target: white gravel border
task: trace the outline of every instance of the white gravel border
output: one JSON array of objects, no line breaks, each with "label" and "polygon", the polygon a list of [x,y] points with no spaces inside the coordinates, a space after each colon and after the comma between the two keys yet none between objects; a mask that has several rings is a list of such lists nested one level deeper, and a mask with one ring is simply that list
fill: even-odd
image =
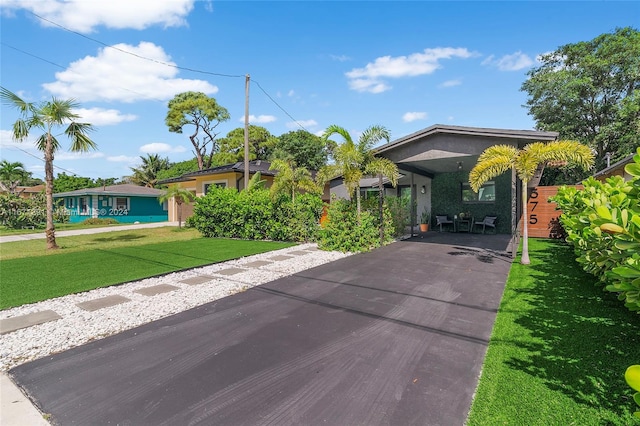
[{"label": "white gravel border", "polygon": [[[241,258],[225,262],[125,284],[97,289],[0,311],[0,320],[51,309],[60,315],[61,319],[22,329],[0,336],[0,371],[5,371],[24,363],[78,346],[87,342],[105,337],[245,290],[255,286],[348,256],[350,253],[319,251],[316,244],[302,244],[283,249]],[[101,298],[110,295],[119,295],[129,298],[129,302],[91,312],[80,309],[75,303]],[[243,266],[249,263],[260,260],[270,261],[271,257],[301,250],[311,250],[307,254],[295,256],[290,259],[277,261],[259,268]],[[169,284],[179,288],[173,291],[152,296],[146,296],[133,292],[141,288],[154,286],[160,284]],[[213,281],[195,285],[188,285],[179,281],[200,275],[210,275],[216,277]],[[231,276],[215,275],[218,271],[233,267],[247,270]]]}]

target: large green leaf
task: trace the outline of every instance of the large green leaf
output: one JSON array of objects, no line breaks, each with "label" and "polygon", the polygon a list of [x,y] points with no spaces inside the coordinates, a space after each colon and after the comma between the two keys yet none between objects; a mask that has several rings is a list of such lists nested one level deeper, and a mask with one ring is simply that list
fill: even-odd
[{"label": "large green leaf", "polygon": [[635,390],[640,392],[640,365],[632,365],[626,370],[625,375],[625,379],[629,386]]}]

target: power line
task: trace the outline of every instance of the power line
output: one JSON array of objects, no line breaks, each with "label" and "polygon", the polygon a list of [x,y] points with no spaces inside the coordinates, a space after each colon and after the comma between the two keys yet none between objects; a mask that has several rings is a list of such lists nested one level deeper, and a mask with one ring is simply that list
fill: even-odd
[{"label": "power line", "polygon": [[252,80],[265,95],[279,108],[290,118],[302,129],[308,132],[308,130],[294,118],[281,106],[264,90],[258,81],[254,80]]},{"label": "power line", "polygon": [[[14,148],[30,156],[39,160],[40,161],[44,162],[46,161],[42,158],[37,156],[25,150],[14,145],[6,148]],[[75,176],[78,174],[57,165],[53,164],[53,167],[62,171],[67,172]]]},{"label": "power line", "polygon": [[217,76],[233,78],[237,78],[241,77],[244,78],[244,75],[237,75],[218,73],[200,70],[186,67],[182,67],[177,65],[168,63],[151,58],[150,58],[109,45],[101,41],[72,30],[62,25],[41,16],[31,11],[26,11],[39,19],[58,27],[66,31],[84,38],[99,44],[105,47],[145,60],[182,70],[190,71],[192,72]]},{"label": "power line", "polygon": [[[8,44],[3,41],[0,41],[0,44],[24,54],[62,69],[68,71],[70,70],[61,65],[36,55],[23,50],[14,46]],[[166,101],[164,100],[153,97],[147,95],[130,89],[122,86],[115,86],[122,90],[133,93],[147,99],[153,100],[164,103]],[[81,74],[71,71],[74,75],[79,75]]]},{"label": "power line", "polygon": [[[216,76],[232,78],[244,78],[246,75],[237,75],[211,72],[187,67],[184,67],[150,58],[109,45],[97,39],[87,36],[41,16],[31,11],[26,11],[41,20],[51,24],[71,33],[96,43],[103,46],[138,58],[170,67],[191,72]],[[303,130],[308,131],[305,127],[300,124],[296,119],[268,94],[266,90],[262,87],[258,81],[252,80],[265,95],[272,102]],[[60,67],[61,66],[45,60],[45,62],[48,62]],[[29,55],[35,57],[35,55]]]}]

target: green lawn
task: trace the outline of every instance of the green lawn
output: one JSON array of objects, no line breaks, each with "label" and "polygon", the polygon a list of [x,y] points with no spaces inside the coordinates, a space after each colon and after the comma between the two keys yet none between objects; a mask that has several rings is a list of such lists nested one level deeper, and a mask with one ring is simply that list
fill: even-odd
[{"label": "green lawn", "polygon": [[[15,253],[24,242],[0,244],[3,258],[0,268],[0,310],[56,297],[121,283],[179,270],[223,261],[291,246],[293,243],[236,240],[193,237],[185,240],[157,242],[149,244],[140,244],[138,240],[152,240],[153,230],[141,230],[133,232],[115,232],[79,237],[69,237],[66,244],[72,248],[58,250],[52,255],[43,254],[34,256],[5,259],[5,250],[9,254]],[[180,237],[185,233],[173,232],[174,236]]]},{"label": "green lawn", "polygon": [[611,294],[594,285],[593,277],[583,272],[575,261],[571,248],[563,243],[530,239],[531,266],[522,266],[517,258],[512,266],[494,328],[476,395],[468,421],[468,426],[481,425],[635,425],[640,423],[631,416],[636,407],[632,399],[633,390],[625,384],[624,373],[629,365],[640,363],[640,315],[630,312]]},{"label": "green lawn", "polygon": [[[86,229],[109,227],[115,227],[127,225],[133,225],[130,223],[123,223],[107,225],[89,225],[81,223],[55,223],[55,231],[69,230]],[[29,228],[23,229],[17,229],[9,228],[5,226],[0,226],[0,236],[13,235],[18,235],[34,233],[45,233],[45,227],[43,226],[39,228],[37,227],[34,229]]]}]

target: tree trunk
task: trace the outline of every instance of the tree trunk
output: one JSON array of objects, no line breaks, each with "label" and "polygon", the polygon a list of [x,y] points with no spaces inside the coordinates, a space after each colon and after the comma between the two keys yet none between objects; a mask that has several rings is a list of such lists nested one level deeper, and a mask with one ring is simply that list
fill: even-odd
[{"label": "tree trunk", "polygon": [[521,260],[521,264],[530,264],[528,249],[528,215],[527,211],[528,197],[528,181],[524,180],[522,182],[522,188],[523,218],[523,244]]},{"label": "tree trunk", "polygon": [[[181,230],[182,212],[182,203],[176,201],[176,202],[178,206],[178,217],[179,227]],[[177,196],[176,199],[177,201]]]},{"label": "tree trunk", "polygon": [[47,135],[44,158],[45,156],[45,178],[46,216],[46,239],[47,249],[58,249],[55,238],[55,230],[53,218],[53,158],[52,136],[49,131]]}]

